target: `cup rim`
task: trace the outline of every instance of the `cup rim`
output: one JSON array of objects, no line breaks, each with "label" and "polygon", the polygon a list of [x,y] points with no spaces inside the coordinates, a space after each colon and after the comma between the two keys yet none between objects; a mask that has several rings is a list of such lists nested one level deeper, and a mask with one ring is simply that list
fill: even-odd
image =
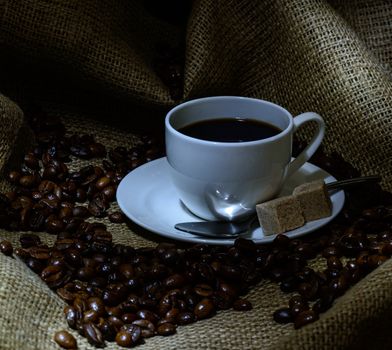
[{"label": "cup rim", "polygon": [[[280,139],[290,133],[294,126],[293,117],[290,112],[281,106],[272,102],[256,98],[241,96],[235,96],[225,95],[221,96],[214,96],[198,98],[183,102],[172,108],[167,114],[165,118],[165,129],[176,136],[188,141],[191,141],[197,144],[204,145],[209,145],[231,147],[259,145]],[[269,105],[279,110],[288,117],[289,123],[286,128],[276,135],[263,139],[250,141],[236,142],[228,142],[204,140],[188,136],[180,132],[171,125],[171,119],[174,113],[181,109],[185,108],[188,106],[206,101],[206,102],[216,100],[246,100]]]}]

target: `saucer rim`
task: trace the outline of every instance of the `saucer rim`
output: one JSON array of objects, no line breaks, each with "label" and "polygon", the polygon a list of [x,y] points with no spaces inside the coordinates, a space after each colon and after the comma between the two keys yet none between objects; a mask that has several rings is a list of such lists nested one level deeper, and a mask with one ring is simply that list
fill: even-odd
[{"label": "saucer rim", "polygon": [[[134,223],[152,233],[174,240],[190,243],[200,243],[212,245],[232,245],[236,238],[217,239],[198,236],[173,228],[169,231],[167,226],[151,225],[140,219],[140,217],[132,214],[123,201],[123,194],[127,193],[122,189],[129,181],[129,177],[138,176],[138,172],[143,171],[150,167],[162,167],[164,162],[168,167],[167,157],[161,157],[140,166],[126,175],[119,184],[116,193],[116,200],[122,212]],[[340,196],[340,200],[336,197],[336,202],[332,201],[333,205],[333,212],[331,216],[310,222],[299,228],[283,233],[292,239],[308,234],[317,230],[324,226],[334,219],[341,211],[345,202],[345,195],[343,189],[334,193],[332,196]],[[307,161],[298,171],[306,169],[312,173],[316,172],[320,170],[325,174],[324,180],[328,183],[336,180],[333,176],[323,169]],[[258,244],[267,244],[272,242],[276,235],[271,235],[260,238],[248,238],[253,240]],[[194,217],[195,221],[204,221],[189,211],[187,212]],[[252,234],[262,228],[258,227],[252,231]],[[311,224],[310,228],[306,229],[307,224]]]}]

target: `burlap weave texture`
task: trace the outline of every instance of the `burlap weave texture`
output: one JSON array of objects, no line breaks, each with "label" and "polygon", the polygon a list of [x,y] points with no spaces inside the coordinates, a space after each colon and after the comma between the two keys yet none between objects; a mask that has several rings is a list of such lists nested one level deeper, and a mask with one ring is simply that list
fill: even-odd
[{"label": "burlap weave texture", "polygon": [[[56,107],[69,129],[78,132],[90,130],[106,145],[131,145],[134,139],[131,134],[108,125],[110,121],[123,122],[131,130],[141,120],[152,129],[162,128],[162,119],[166,110],[178,102],[171,100],[169,90],[157,76],[153,67],[156,44],[163,42],[175,46],[185,42],[184,100],[201,96],[231,94],[257,97],[273,101],[282,105],[295,115],[310,110],[322,114],[328,127],[324,145],[327,151],[336,150],[365,174],[378,173],[383,176],[383,187],[392,191],[392,92],[391,73],[392,51],[392,4],[387,1],[344,0],[268,0],[262,1],[240,0],[194,0],[186,28],[157,18],[146,11],[142,1],[3,0],[0,5],[0,92],[10,97],[21,106],[32,101]],[[274,323],[271,318],[272,311],[288,300],[274,285],[264,282],[251,291],[249,298],[255,307],[250,313],[223,312],[211,319],[180,328],[174,337],[149,339],[140,349],[208,348],[213,349],[292,349],[391,348],[389,332],[392,306],[392,266],[389,260],[338,300],[337,304],[317,322],[298,331]],[[0,255],[0,349],[58,349],[52,339],[53,332],[66,326],[62,313],[62,302],[18,261]],[[18,131],[23,122],[21,109],[8,98],[0,95],[0,168],[4,165],[15,146]],[[108,224],[117,241],[140,247],[155,245],[158,240],[154,235],[134,233],[128,226]],[[19,234],[1,231],[0,238],[18,242]],[[103,124],[81,117],[85,113],[107,121]],[[84,338],[77,337],[80,349],[90,349]],[[304,130],[300,137],[308,139],[308,130]],[[41,234],[50,243],[54,237]],[[69,115],[68,110],[83,112]]]}]

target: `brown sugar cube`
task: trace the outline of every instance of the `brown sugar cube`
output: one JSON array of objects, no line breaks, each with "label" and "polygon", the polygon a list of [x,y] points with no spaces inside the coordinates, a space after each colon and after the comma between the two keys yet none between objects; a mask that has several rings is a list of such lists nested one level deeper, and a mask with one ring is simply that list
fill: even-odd
[{"label": "brown sugar cube", "polygon": [[305,223],[300,203],[294,196],[285,196],[262,203],[256,205],[256,210],[260,224],[265,235],[279,234],[303,226]]},{"label": "brown sugar cube", "polygon": [[311,221],[330,216],[332,213],[332,205],[330,197],[326,186],[323,180],[317,180],[312,182],[306,183],[296,187],[293,192],[293,194],[299,201],[301,205],[304,217],[306,221]]}]

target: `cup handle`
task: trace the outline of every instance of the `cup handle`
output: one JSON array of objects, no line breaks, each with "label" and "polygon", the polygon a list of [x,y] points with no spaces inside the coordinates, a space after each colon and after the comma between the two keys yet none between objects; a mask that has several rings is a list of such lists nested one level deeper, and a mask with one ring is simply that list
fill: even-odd
[{"label": "cup handle", "polygon": [[293,134],[297,131],[299,127],[308,122],[313,121],[317,123],[318,128],[309,144],[307,146],[289,165],[286,176],[286,179],[298,170],[304,163],[308,161],[310,157],[314,154],[320,145],[323,139],[325,132],[325,125],[324,121],[321,116],[316,113],[312,112],[307,112],[297,116],[293,119],[294,123],[294,127]]}]

